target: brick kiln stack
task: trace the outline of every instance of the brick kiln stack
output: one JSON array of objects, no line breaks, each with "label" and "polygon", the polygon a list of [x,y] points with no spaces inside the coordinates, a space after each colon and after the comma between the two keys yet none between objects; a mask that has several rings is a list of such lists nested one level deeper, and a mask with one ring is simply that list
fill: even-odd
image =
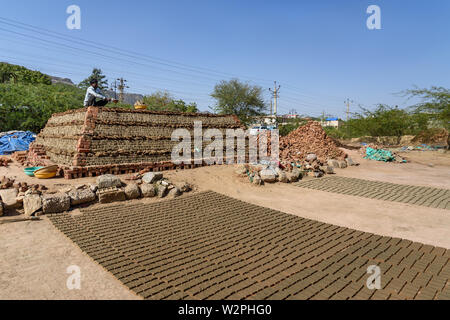
[{"label": "brick kiln stack", "polygon": [[[189,130],[193,140],[193,133],[194,121],[201,121],[203,129],[212,128],[218,128],[224,135],[226,129],[234,129],[243,127],[238,119],[233,116],[193,113],[155,112],[144,110],[133,110],[118,108],[111,108],[87,107],[53,115],[30,148],[28,155],[28,161],[36,164],[47,164],[51,162],[59,165],[61,173],[67,179],[98,175],[107,173],[118,174],[132,173],[144,169],[157,171],[177,168],[171,161],[171,153],[174,145],[180,142],[171,141],[172,130],[179,128],[185,128]],[[194,164],[177,166],[181,168],[194,168]]]}]

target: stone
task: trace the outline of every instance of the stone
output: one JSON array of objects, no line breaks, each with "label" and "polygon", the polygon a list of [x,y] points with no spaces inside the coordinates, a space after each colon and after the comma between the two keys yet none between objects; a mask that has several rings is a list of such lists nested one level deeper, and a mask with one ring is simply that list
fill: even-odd
[{"label": "stone", "polygon": [[192,190],[192,186],[187,182],[184,182],[180,188],[180,191],[184,193],[184,192],[188,192]]},{"label": "stone", "polygon": [[182,194],[181,190],[177,187],[175,187],[168,192],[168,197],[171,198],[175,198],[181,196]]},{"label": "stone", "polygon": [[5,209],[15,209],[19,207],[20,207],[20,203],[17,202],[18,190],[13,188],[9,189],[0,190],[0,199],[3,203]]},{"label": "stone", "polygon": [[89,184],[89,187],[92,192],[96,193],[98,189],[98,185],[94,184]]},{"label": "stone", "polygon": [[253,184],[257,185],[261,185],[262,184],[262,180],[260,176],[258,175],[260,174],[258,174],[254,176],[253,179]]},{"label": "stone", "polygon": [[142,178],[142,180],[144,183],[151,184],[162,179],[163,179],[163,173],[159,172],[149,172],[145,174],[144,174]]},{"label": "stone", "polygon": [[130,184],[126,186],[124,191],[127,199],[130,200],[139,198],[141,195],[141,191],[138,185],[136,184]]},{"label": "stone", "polygon": [[117,176],[110,174],[106,174],[98,177],[96,183],[97,181],[98,189],[115,188],[113,187],[119,188],[122,186],[122,182],[121,181]]},{"label": "stone", "polygon": [[278,177],[278,181],[284,183],[288,183],[289,181],[285,172],[281,172]]},{"label": "stone", "polygon": [[357,164],[349,157],[348,156],[345,160],[348,166],[354,166]]},{"label": "stone", "polygon": [[337,162],[339,163],[339,168],[347,168],[347,162],[342,160]]},{"label": "stone", "polygon": [[31,194],[24,197],[23,206],[24,204],[24,212],[26,216],[31,216],[38,211],[42,209],[43,205],[42,201],[41,196],[35,194]]},{"label": "stone", "polygon": [[269,169],[265,169],[260,171],[260,176],[262,180],[263,181],[269,183],[277,182],[276,181],[276,174],[273,170]]},{"label": "stone", "polygon": [[311,153],[307,155],[305,159],[307,160],[305,161],[311,162],[317,159],[317,155],[313,153]]},{"label": "stone", "polygon": [[296,181],[300,180],[302,177],[302,173],[299,169],[295,167],[296,168],[293,168],[292,172],[291,172],[294,177],[295,177]]},{"label": "stone", "polygon": [[100,189],[98,192],[99,202],[103,204],[106,203],[110,203],[114,202],[125,201],[126,199],[125,193],[123,189],[118,189],[120,188],[112,187],[114,188],[104,189]]},{"label": "stone", "polygon": [[1,200],[0,201],[0,217],[3,216],[4,212],[3,208],[3,204]]},{"label": "stone", "polygon": [[42,196],[43,211],[45,214],[52,213],[61,213],[66,211],[69,210],[70,206],[70,198],[67,194],[63,193],[57,193],[55,194],[46,194]]},{"label": "stone", "polygon": [[78,205],[92,202],[96,200],[96,194],[89,189],[81,189],[79,190],[73,190],[68,193],[69,197],[70,197],[71,205]]},{"label": "stone", "polygon": [[146,198],[149,197],[155,197],[156,195],[156,190],[154,186],[154,185],[143,183],[140,187],[142,196]]},{"label": "stone", "polygon": [[325,173],[328,174],[333,174],[334,172],[334,170],[332,166],[320,166],[320,168],[319,169]]},{"label": "stone", "polygon": [[293,172],[288,172],[287,171],[286,176],[289,182],[296,182],[300,179],[299,178],[296,174],[291,173]]},{"label": "stone", "polygon": [[331,159],[327,161],[328,166],[330,166],[334,168],[339,168],[339,163],[338,161],[334,159]]},{"label": "stone", "polygon": [[167,187],[163,185],[159,185],[158,188],[157,193],[159,198],[162,198],[166,196],[168,191],[168,188]]},{"label": "stone", "polygon": [[245,165],[241,164],[237,166],[235,172],[238,175],[246,175],[247,173],[247,167],[246,169]]}]

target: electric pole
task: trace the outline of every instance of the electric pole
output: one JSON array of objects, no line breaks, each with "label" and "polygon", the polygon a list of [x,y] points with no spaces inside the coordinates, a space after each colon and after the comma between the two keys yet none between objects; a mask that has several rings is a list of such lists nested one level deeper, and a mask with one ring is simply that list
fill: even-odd
[{"label": "electric pole", "polygon": [[279,96],[279,91],[281,86],[278,86],[277,88],[277,83],[278,82],[274,81],[274,89],[273,91],[270,87],[269,90],[272,94],[274,99],[274,109],[273,111],[275,118],[277,114],[277,100]]},{"label": "electric pole", "polygon": [[112,82],[111,84],[111,88],[110,88],[113,92],[114,90],[114,99],[117,99],[117,80],[114,80],[113,84]]},{"label": "electric pole", "polygon": [[122,102],[124,101],[124,91],[127,87],[128,88],[130,87],[126,85],[127,80],[120,78],[116,79],[119,81],[118,90],[119,88],[119,101]]},{"label": "electric pole", "polygon": [[353,101],[349,99],[348,99],[345,101],[343,102],[345,103],[347,108],[346,111],[346,121],[350,120],[349,119],[350,109],[350,103],[353,103]]}]

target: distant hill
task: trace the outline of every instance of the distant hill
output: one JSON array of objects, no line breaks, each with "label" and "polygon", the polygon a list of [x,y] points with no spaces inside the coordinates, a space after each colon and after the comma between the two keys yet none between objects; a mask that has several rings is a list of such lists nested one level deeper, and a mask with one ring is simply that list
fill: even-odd
[{"label": "distant hill", "polygon": [[63,84],[76,86],[75,85],[70,78],[62,78],[49,75],[49,76],[51,79],[52,84],[62,83]]}]

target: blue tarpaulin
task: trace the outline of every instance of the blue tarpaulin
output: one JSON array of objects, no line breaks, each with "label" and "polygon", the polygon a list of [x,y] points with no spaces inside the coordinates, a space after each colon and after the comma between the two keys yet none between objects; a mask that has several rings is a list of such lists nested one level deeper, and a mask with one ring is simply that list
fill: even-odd
[{"label": "blue tarpaulin", "polygon": [[4,134],[0,136],[0,155],[5,155],[10,154],[17,151],[25,151],[29,149],[30,143],[34,141],[36,136],[35,134],[29,131],[26,132],[22,131],[17,131],[15,132],[9,132]]}]

